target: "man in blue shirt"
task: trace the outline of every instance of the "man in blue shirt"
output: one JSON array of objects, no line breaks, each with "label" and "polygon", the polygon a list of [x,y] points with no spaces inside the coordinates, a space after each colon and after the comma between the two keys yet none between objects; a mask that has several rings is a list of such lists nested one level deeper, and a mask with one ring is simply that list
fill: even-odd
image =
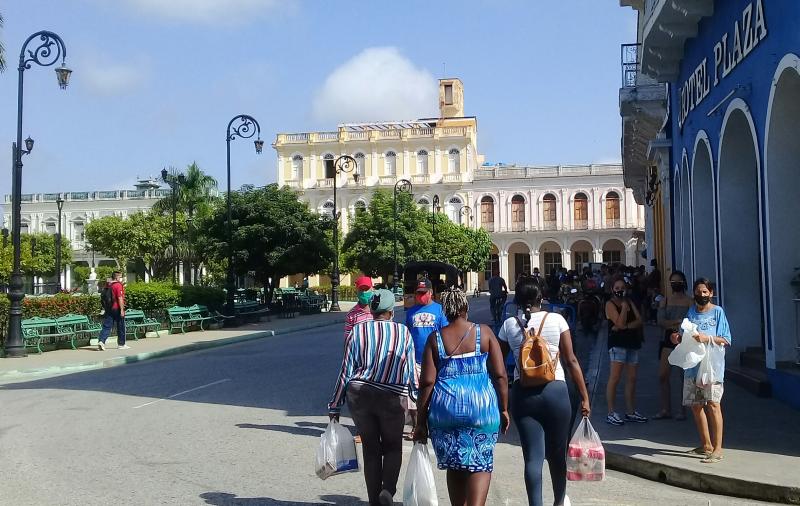
[{"label": "man in blue shirt", "polygon": [[[406,324],[412,336],[414,343],[417,376],[421,369],[422,358],[426,343],[431,333],[448,325],[448,321],[444,315],[441,305],[433,300],[432,283],[428,278],[418,280],[415,291],[415,305],[406,312]],[[408,406],[413,426],[416,420],[416,406],[409,397]],[[410,439],[413,430],[406,434],[406,439]]]}]

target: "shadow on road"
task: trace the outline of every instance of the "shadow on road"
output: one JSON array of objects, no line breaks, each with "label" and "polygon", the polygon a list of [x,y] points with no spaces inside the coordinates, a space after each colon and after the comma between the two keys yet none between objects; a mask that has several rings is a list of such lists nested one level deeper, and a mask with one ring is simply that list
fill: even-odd
[{"label": "shadow on road", "polygon": [[[245,423],[236,424],[237,428],[248,429],[255,429],[279,432],[303,436],[320,437],[324,432],[327,424],[323,423],[303,422],[296,422],[295,426],[270,424],[264,425]],[[344,427],[355,433],[355,427],[343,423]]]},{"label": "shadow on road", "polygon": [[323,495],[319,497],[322,502],[288,501],[265,497],[251,498],[239,497],[234,494],[219,492],[209,492],[200,494],[200,498],[204,500],[206,504],[218,506],[314,506],[341,505],[357,505],[359,506],[369,504],[356,497],[351,496],[333,495]]}]

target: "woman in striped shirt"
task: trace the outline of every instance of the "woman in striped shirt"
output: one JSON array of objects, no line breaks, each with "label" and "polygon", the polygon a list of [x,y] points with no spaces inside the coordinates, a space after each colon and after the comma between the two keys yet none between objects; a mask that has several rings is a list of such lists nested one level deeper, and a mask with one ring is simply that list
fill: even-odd
[{"label": "woman in striped shirt", "polygon": [[364,473],[370,505],[391,505],[395,494],[402,461],[402,440],[406,408],[406,397],[410,395],[416,401],[418,380],[415,370],[415,358],[413,340],[407,328],[403,325],[392,321],[394,309],[394,295],[388,290],[376,290],[370,305],[374,320],[356,324],[345,342],[344,357],[332,399],[328,406],[330,419],[338,420],[341,407],[346,402],[363,444]]}]

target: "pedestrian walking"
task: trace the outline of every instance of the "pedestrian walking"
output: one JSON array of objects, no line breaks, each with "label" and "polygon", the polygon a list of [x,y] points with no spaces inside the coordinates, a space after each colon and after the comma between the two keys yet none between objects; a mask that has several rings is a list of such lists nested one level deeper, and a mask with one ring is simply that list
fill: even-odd
[{"label": "pedestrian walking", "polygon": [[490,296],[490,307],[494,323],[499,323],[502,317],[503,306],[507,299],[508,290],[506,282],[500,275],[494,275],[488,280],[488,285]]},{"label": "pedestrian walking", "polygon": [[439,469],[447,470],[447,481],[451,504],[476,506],[485,504],[493,470],[493,452],[500,431],[505,433],[509,425],[507,406],[508,386],[503,357],[498,342],[490,327],[469,322],[467,318],[469,306],[466,294],[457,288],[450,288],[442,293],[441,299],[449,325],[431,334],[425,346],[420,381],[420,394],[414,440],[424,442],[430,437],[436,454]]},{"label": "pedestrian walking", "polygon": [[[415,351],[415,365],[419,376],[423,359],[423,351],[431,333],[448,325],[448,321],[443,312],[441,305],[433,300],[433,286],[429,278],[423,278],[417,281],[415,292],[415,305],[406,311],[406,324],[413,338]],[[412,424],[416,424],[417,414],[417,405],[409,399],[409,414]],[[406,435],[407,440],[411,438],[412,431]]]},{"label": "pedestrian walking", "polygon": [[397,490],[397,483],[402,462],[402,448],[407,396],[416,398],[418,381],[414,366],[414,344],[410,333],[404,325],[393,322],[395,299],[389,290],[382,289],[376,291],[370,303],[374,319],[357,323],[346,339],[342,364],[331,401],[328,405],[329,417],[338,421],[341,408],[345,400],[362,441],[364,476],[370,505],[390,505]]},{"label": "pedestrian walking", "polygon": [[[658,375],[660,386],[660,411],[653,418],[657,420],[672,418],[671,395],[671,382],[672,370],[679,369],[669,364],[668,359],[669,355],[676,346],[672,341],[672,335],[679,332],[679,328],[689,309],[695,301],[687,294],[687,280],[685,274],[681,271],[674,271],[670,276],[670,295],[665,297],[659,302],[657,322],[663,330],[663,337],[659,345],[659,358],[660,362]],[[685,407],[681,407],[681,412],[675,417],[679,420],[686,420]]]},{"label": "pedestrian walking", "polygon": [[[524,476],[529,506],[542,505],[542,471],[544,460],[547,459],[556,505],[569,504],[566,494],[566,459],[572,412],[562,361],[570,371],[570,375],[581,397],[581,411],[584,417],[590,415],[590,402],[582,371],[573,350],[569,326],[563,316],[557,313],[549,313],[541,309],[543,293],[540,283],[531,278],[522,278],[514,289],[521,309],[518,314],[505,320],[498,336],[503,356],[511,352],[517,361],[511,393],[511,413],[520,435],[524,461]],[[525,334],[529,329],[538,330],[538,335],[546,341],[549,355],[556,365],[554,380],[535,387],[524,387],[519,380],[521,367],[519,363],[520,349],[525,339]]]},{"label": "pedestrian walking", "polygon": [[355,325],[363,321],[372,320],[373,318],[369,305],[373,295],[373,283],[371,278],[367,276],[361,276],[356,280],[355,285],[357,293],[357,303],[347,314],[345,318],[344,331],[345,340],[350,334]]},{"label": "pedestrian walking", "polygon": [[[637,306],[626,295],[626,284],[624,279],[618,278],[613,281],[611,299],[606,302],[605,312],[608,323],[608,344],[610,363],[610,370],[607,383],[606,394],[608,408],[607,423],[614,425],[623,425],[625,421],[643,423],[649,420],[635,409],[636,385],[639,357],[639,351],[642,341],[642,320]],[[625,375],[625,395],[626,413],[624,419],[615,411],[616,391],[624,369]]]},{"label": "pedestrian walking", "polygon": [[[689,454],[703,456],[702,463],[714,464],[722,460],[723,424],[723,416],[721,408],[721,402],[724,391],[724,359],[725,347],[731,345],[731,332],[724,310],[711,302],[714,292],[713,284],[706,278],[700,278],[693,284],[694,304],[688,311],[686,318],[697,326],[698,333],[693,337],[699,342],[709,345],[707,353],[718,354],[714,360],[715,377],[713,381],[701,385],[698,376],[700,365],[686,370],[684,374],[683,397],[684,406],[691,407],[701,444],[700,447],[690,450]],[[676,332],[672,336],[673,343],[678,343],[682,336]]]},{"label": "pedestrian walking", "polygon": [[125,291],[122,282],[122,271],[114,271],[111,278],[108,282],[101,295],[101,300],[104,311],[104,317],[102,327],[98,339],[98,351],[104,351],[106,347],[106,341],[110,334],[112,327],[116,327],[117,331],[117,339],[118,349],[131,349],[126,343],[125,326]]}]

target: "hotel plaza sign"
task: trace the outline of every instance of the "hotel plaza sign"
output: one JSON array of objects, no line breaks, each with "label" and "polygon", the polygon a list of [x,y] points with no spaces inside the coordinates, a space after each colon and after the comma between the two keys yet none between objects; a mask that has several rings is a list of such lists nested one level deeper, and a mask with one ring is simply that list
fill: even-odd
[{"label": "hotel plaza sign", "polygon": [[742,13],[741,20],[736,19],[731,33],[725,33],[714,46],[713,86],[708,66],[708,57],[704,58],[680,88],[680,103],[679,126],[681,130],[690,113],[708,96],[712,87],[715,87],[735,69],[758,45],[767,36],[767,30],[762,0],[756,0],[746,6]]}]

